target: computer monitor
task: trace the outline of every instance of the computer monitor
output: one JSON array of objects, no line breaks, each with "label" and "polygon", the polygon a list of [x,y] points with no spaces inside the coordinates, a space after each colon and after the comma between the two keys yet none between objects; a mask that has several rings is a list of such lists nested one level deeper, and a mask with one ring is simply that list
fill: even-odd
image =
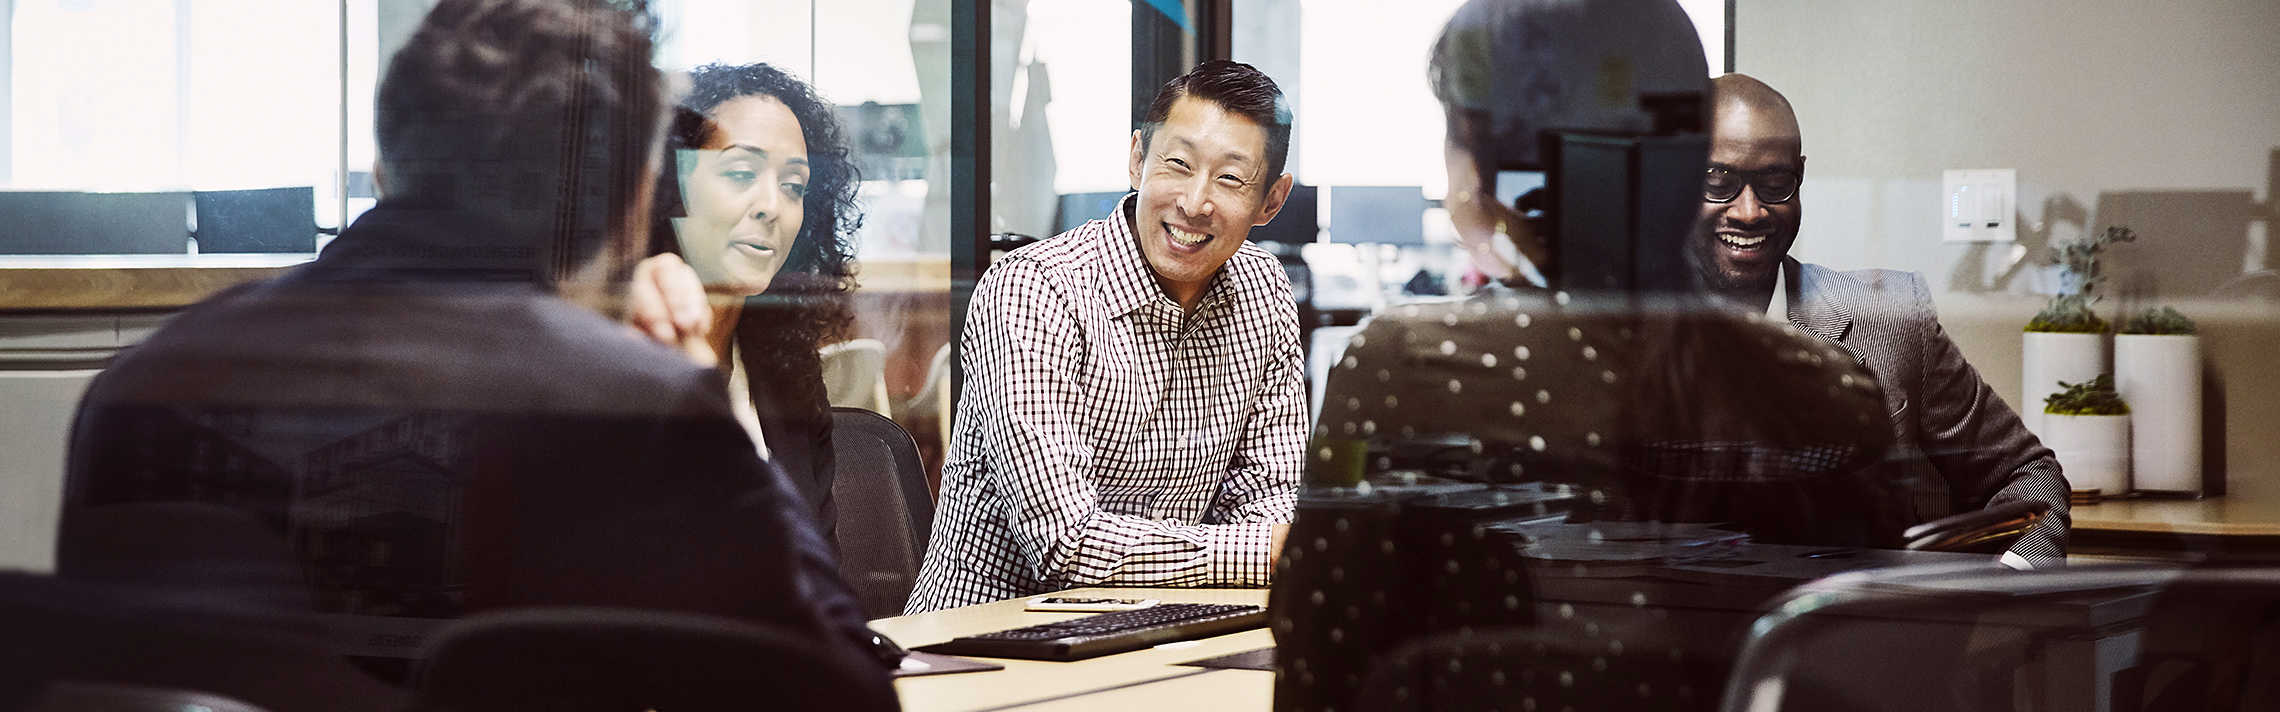
[{"label": "computer monitor", "polygon": [[1249,235],[1249,240],[1256,242],[1293,244],[1302,245],[1316,242],[1320,231],[1318,192],[1316,186],[1294,184],[1283,208],[1269,224],[1254,228]]},{"label": "computer monitor", "polygon": [[186,254],[191,195],[183,192],[107,193],[51,191],[0,191],[0,242],[0,254],[31,255],[140,254]]},{"label": "computer monitor", "polygon": [[1699,207],[1698,191],[1686,189],[1700,182],[1708,141],[1700,134],[1672,136],[1612,136],[1562,132],[1548,141],[1548,204],[1554,207],[1548,221],[1554,268],[1548,272],[1554,287],[1572,291],[1641,294],[1676,294],[1690,285],[1684,254],[1687,218]]},{"label": "computer monitor", "polygon": [[1335,186],[1330,189],[1330,237],[1333,242],[1356,244],[1385,244],[1407,246],[1425,244],[1423,229],[1423,212],[1426,204],[1421,188],[1416,186],[1381,187],[1377,186]]},{"label": "computer monitor", "polygon": [[1055,234],[1066,232],[1088,221],[1108,216],[1127,193],[1120,192],[1098,192],[1063,194],[1059,196],[1054,229]]},{"label": "computer monitor", "polygon": [[313,187],[287,187],[249,190],[204,191],[194,193],[197,223],[194,233],[201,253],[312,253],[316,251]]}]

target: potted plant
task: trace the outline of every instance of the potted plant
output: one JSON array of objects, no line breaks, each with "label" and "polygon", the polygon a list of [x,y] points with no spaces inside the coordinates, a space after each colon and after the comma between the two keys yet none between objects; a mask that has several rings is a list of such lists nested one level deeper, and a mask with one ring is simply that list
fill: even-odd
[{"label": "potted plant", "polygon": [[2072,490],[2116,494],[2127,491],[2130,484],[2130,408],[2117,391],[2111,375],[2102,374],[2086,382],[2058,383],[2059,391],[2046,397],[2043,411],[2047,433],[2043,436],[2044,443],[2054,451]]},{"label": "potted plant", "polygon": [[2120,396],[2131,405],[2131,470],[2136,489],[2152,493],[2197,496],[2201,493],[2201,363],[2196,324],[2173,308],[2148,309],[2126,320],[2114,342],[2115,386]]},{"label": "potted plant", "polygon": [[[2097,286],[2103,281],[2098,256],[2110,243],[2135,241],[2134,231],[2124,226],[2109,226],[2102,234],[2056,245],[2049,271],[2054,278],[2048,288],[2052,296],[2050,302],[2026,325],[2022,353],[2022,405],[2042,402],[2055,391],[2053,385],[2060,382],[2085,382],[2110,371],[2103,340],[2110,326],[2093,312]],[[2029,407],[2024,419],[2029,430],[2044,436],[2041,413]]]}]

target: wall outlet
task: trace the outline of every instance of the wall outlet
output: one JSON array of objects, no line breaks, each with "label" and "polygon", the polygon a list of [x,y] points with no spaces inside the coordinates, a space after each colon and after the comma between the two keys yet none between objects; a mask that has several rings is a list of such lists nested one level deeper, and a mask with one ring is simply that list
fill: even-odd
[{"label": "wall outlet", "polygon": [[2017,228],[2016,169],[1951,169],[1943,172],[1943,199],[1940,209],[1943,240],[1949,242],[2015,242]]}]

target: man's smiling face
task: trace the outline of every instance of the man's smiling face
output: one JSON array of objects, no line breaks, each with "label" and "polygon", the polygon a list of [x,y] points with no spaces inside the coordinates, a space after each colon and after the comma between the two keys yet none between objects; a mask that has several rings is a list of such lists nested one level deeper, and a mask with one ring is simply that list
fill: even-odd
[{"label": "man's smiling face", "polygon": [[[1689,256],[1708,290],[1730,296],[1757,296],[1770,287],[1782,259],[1795,243],[1801,218],[1801,197],[1795,187],[1801,179],[1804,165],[1795,118],[1784,105],[1719,96],[1713,126],[1704,200],[1688,243]],[[1786,183],[1789,195],[1761,190],[1760,186]],[[1735,191],[1724,203],[1712,200],[1707,194]]]},{"label": "man's smiling face", "polygon": [[1174,103],[1164,122],[1149,136],[1134,132],[1130,160],[1130,178],[1139,191],[1133,216],[1133,230],[1145,258],[1164,290],[1185,306],[1192,306],[1216,272],[1243,244],[1251,227],[1264,225],[1278,212],[1289,190],[1289,180],[1266,175],[1267,131],[1255,122],[1205,99],[1185,96]]}]

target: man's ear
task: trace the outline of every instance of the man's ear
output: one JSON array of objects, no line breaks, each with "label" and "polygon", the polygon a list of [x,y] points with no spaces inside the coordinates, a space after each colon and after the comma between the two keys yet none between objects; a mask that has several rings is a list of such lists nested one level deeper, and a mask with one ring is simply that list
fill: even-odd
[{"label": "man's ear", "polygon": [[1799,154],[1796,160],[1798,177],[1801,182],[1805,174],[1806,160],[1806,156]]},{"label": "man's ear", "polygon": [[1146,155],[1145,139],[1141,130],[1135,129],[1132,134],[1128,165],[1130,185],[1133,190],[1137,191],[1142,182],[1142,171]]},{"label": "man's ear", "polygon": [[375,199],[386,197],[387,190],[385,173],[380,162],[375,161],[371,167],[371,179]]},{"label": "man's ear", "polygon": [[1253,227],[1266,226],[1275,217],[1284,206],[1294,185],[1294,178],[1290,173],[1284,173],[1268,188],[1266,198],[1259,215]]}]

